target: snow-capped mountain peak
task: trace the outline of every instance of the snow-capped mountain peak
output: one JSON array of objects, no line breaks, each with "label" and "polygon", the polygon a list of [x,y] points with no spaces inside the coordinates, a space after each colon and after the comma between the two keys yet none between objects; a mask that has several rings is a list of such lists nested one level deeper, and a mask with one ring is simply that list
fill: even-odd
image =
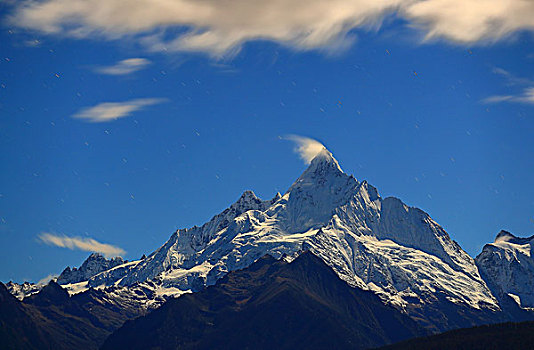
[{"label": "snow-capped mountain peak", "polygon": [[330,151],[325,148],[313,158],[308,167],[289,189],[288,192],[290,192],[296,187],[308,186],[308,187],[325,185],[324,184],[329,180],[341,177],[348,177],[348,175],[344,173],[339,164]]},{"label": "snow-capped mountain peak", "polygon": [[453,303],[469,309],[499,310],[497,302],[480,276],[474,262],[428,214],[416,208],[409,207],[397,198],[381,198],[377,189],[365,181],[361,182],[343,172],[337,161],[328,150],[323,149],[312,160],[309,166],[282,196],[278,193],[270,200],[261,200],[251,191],[245,191],[238,200],[202,226],[177,230],[164,245],[144,259],[123,264],[99,273],[87,279],[86,286],[114,286],[128,288],[135,286],[150,286],[156,296],[175,296],[200,289],[215,282],[230,271],[246,268],[266,253],[276,258],[286,257],[290,259],[306,249],[318,256],[349,284],[377,293],[385,302],[407,310],[407,305],[417,305],[414,312],[424,312],[436,301]]},{"label": "snow-capped mountain peak", "polygon": [[328,150],[325,148],[312,159],[309,166],[293,184],[284,195],[278,206],[270,208],[267,214],[276,218],[283,229],[291,233],[308,231],[313,228],[318,228],[328,223],[336,208],[348,202],[360,184],[355,178],[344,173],[336,160]]},{"label": "snow-capped mountain peak", "polygon": [[311,161],[309,166],[298,180],[310,177],[313,178],[319,178],[323,177],[340,175],[340,173],[344,173],[340,166],[338,162],[333,156],[331,152],[324,147]]}]

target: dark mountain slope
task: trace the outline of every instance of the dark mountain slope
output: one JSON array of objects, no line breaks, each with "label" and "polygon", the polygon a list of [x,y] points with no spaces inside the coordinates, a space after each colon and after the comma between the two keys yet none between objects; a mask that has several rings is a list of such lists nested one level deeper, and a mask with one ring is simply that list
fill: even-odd
[{"label": "dark mountain slope", "polygon": [[128,308],[123,305],[117,305],[113,302],[106,300],[104,292],[96,290],[92,290],[70,297],[66,291],[53,281],[38,293],[26,298],[22,303],[10,294],[3,284],[0,284],[0,349],[97,349],[108,335],[123,324],[126,319],[133,318],[142,314],[144,310]]},{"label": "dark mountain slope", "polygon": [[525,350],[529,350],[534,348],[534,322],[529,321],[520,323],[506,323],[474,327],[455,330],[432,336],[414,339],[383,347],[381,350],[416,350],[420,349],[447,350],[451,349],[464,350],[500,350],[504,349]]},{"label": "dark mountain slope", "polygon": [[231,272],[215,285],[193,294],[189,294],[170,301],[148,315],[126,323],[106,340],[103,349],[266,349],[288,349],[296,348],[319,349],[368,348],[415,336],[424,332],[410,318],[383,304],[375,294],[350,287],[337,276],[321,259],[306,251],[291,263],[276,260],[268,256],[262,258],[247,269]]},{"label": "dark mountain slope", "polygon": [[29,308],[20,302],[12,295],[8,291],[4,284],[0,283],[0,349],[50,349],[55,348],[59,344],[41,329],[40,325],[46,323],[46,319],[37,311],[30,307]]}]

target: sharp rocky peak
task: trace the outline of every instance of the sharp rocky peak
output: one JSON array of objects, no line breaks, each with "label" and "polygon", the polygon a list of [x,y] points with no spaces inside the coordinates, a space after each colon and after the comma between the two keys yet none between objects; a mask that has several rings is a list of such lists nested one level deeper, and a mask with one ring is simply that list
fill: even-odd
[{"label": "sharp rocky peak", "polygon": [[313,159],[309,166],[287,191],[282,198],[279,206],[275,206],[267,212],[271,217],[276,217],[283,229],[290,233],[302,232],[325,225],[332,217],[335,208],[345,204],[355,195],[359,182],[353,177],[348,175],[342,171],[337,161],[325,147]]},{"label": "sharp rocky peak", "polygon": [[52,280],[37,293],[32,295],[28,298],[27,302],[31,304],[44,306],[52,304],[59,305],[65,304],[69,299],[69,295],[66,289],[63,289],[59,284]]},{"label": "sharp rocky peak", "polygon": [[94,252],[95,253],[91,253],[88,258],[83,262],[86,263],[90,261],[104,261],[106,260],[104,256],[102,254]]},{"label": "sharp rocky peak", "polygon": [[313,158],[308,168],[303,175],[312,175],[340,174],[344,174],[337,160],[333,156],[331,152],[324,148]]},{"label": "sharp rocky peak", "polygon": [[344,173],[336,159],[333,156],[331,152],[324,148],[313,159],[308,167],[289,189],[288,192],[291,192],[299,188],[308,188],[309,190],[316,189],[319,187],[327,187],[332,185],[341,179],[350,178],[353,177]]},{"label": "sharp rocky peak", "polygon": [[107,259],[99,253],[92,253],[82,264],[79,268],[73,267],[74,268],[67,267],[60,275],[57,280],[59,284],[63,284],[76,283],[87,280],[91,277],[101,272],[122,264],[127,262],[120,257],[115,257],[111,259]]},{"label": "sharp rocky peak", "polygon": [[531,241],[534,240],[534,235],[529,237],[524,238],[515,236],[515,235],[507,231],[503,230],[501,230],[497,235],[494,241],[494,243],[506,242],[509,243],[523,245],[523,244],[527,244]]},{"label": "sharp rocky peak", "polygon": [[258,204],[262,202],[254,193],[253,191],[247,190],[241,196],[234,205],[234,206],[239,207],[248,207],[253,203]]},{"label": "sharp rocky peak", "polygon": [[269,206],[273,204],[281,198],[280,192],[275,195],[271,200],[263,200],[256,196],[254,192],[250,190],[246,190],[236,202],[232,204],[229,210],[233,209],[238,212],[238,215],[243,212],[250,210],[266,210]]},{"label": "sharp rocky peak", "polygon": [[254,192],[250,190],[245,190],[239,199],[239,201],[243,200],[258,199],[259,199],[255,194]]}]

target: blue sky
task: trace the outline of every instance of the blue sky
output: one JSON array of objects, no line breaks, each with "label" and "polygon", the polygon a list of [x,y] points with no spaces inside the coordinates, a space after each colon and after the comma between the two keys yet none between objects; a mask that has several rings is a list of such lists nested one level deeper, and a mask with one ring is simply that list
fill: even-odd
[{"label": "blue sky", "polygon": [[188,0],[166,2],[142,1],[143,9],[123,9],[117,0],[89,0],[86,8],[77,0],[62,4],[61,0],[24,3],[8,1],[1,5],[0,66],[0,281],[35,281],[82,262],[96,243],[102,252],[134,259],[161,246],[176,229],[202,224],[250,189],[263,199],[285,191],[306,167],[283,137],[291,133],[320,140],[333,153],[345,171],[376,186],[383,197],[394,196],[431,214],[472,257],[503,228],[521,236],[534,235],[534,39],[534,6],[515,0],[502,10],[500,1],[484,0],[483,10],[473,1],[446,0],[400,1],[364,1],[354,8],[352,1],[334,1],[328,6],[314,0],[295,16],[290,10],[303,8],[301,0],[258,2],[253,9],[243,1],[228,2],[229,9],[212,0],[204,2],[208,9],[197,8]]}]

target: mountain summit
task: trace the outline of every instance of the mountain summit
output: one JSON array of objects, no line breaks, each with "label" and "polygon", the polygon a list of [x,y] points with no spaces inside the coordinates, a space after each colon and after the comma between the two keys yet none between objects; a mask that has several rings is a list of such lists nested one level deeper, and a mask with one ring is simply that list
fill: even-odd
[{"label": "mountain summit", "polygon": [[314,228],[319,228],[323,226],[331,219],[334,209],[348,202],[359,184],[357,180],[342,171],[337,161],[328,150],[325,148],[315,156],[308,167],[286,192],[277,206],[270,208],[267,215],[277,218],[284,230],[291,233],[304,232]]},{"label": "mountain summit", "polygon": [[299,179],[301,178],[305,178],[309,176],[314,177],[325,177],[329,175],[335,175],[343,172],[337,160],[333,157],[332,153],[325,148],[322,149],[311,161],[309,166]]}]

